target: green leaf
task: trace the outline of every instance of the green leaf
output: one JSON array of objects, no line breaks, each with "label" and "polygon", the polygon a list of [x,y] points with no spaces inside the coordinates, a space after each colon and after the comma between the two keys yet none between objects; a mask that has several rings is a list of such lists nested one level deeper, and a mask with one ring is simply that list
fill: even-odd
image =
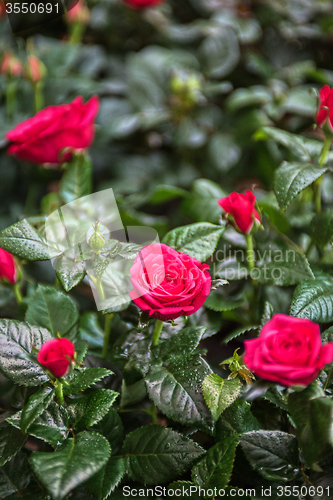
[{"label": "green leaf", "polygon": [[211,373],[211,370],[206,362],[198,355],[181,355],[177,356],[171,356],[164,364],[164,366],[156,365],[152,366],[145,378],[148,395],[160,411],[170,418],[185,425],[194,426],[196,425],[206,429],[211,430],[213,426],[213,421],[209,411],[205,403],[201,387],[202,382],[207,375]]},{"label": "green leaf", "polygon": [[27,436],[23,435],[21,431],[15,428],[8,424],[7,426],[0,428],[0,467],[13,458],[19,451],[25,443],[27,439]]},{"label": "green leaf", "polygon": [[162,340],[158,346],[158,356],[160,359],[165,356],[166,357],[173,355],[191,354],[196,349],[200,342],[207,328],[202,326],[197,327],[188,327],[184,328],[170,338],[164,341]]},{"label": "green leaf", "polygon": [[303,281],[307,281],[313,279],[314,277],[306,257],[304,254],[289,249],[289,250],[280,251],[279,260],[273,255],[273,259],[269,262],[265,262],[258,265],[259,272],[258,273],[258,280],[261,284],[277,286],[293,286]]},{"label": "green leaf", "polygon": [[181,188],[169,185],[159,184],[155,188],[149,199],[149,203],[154,204],[159,204],[168,202],[177,198],[182,197],[186,195],[186,191]]},{"label": "green leaf", "polygon": [[138,429],[128,434],[125,440],[124,447],[126,466],[127,472],[132,480],[141,482],[145,484],[162,484],[171,481],[185,471],[204,451],[198,444],[182,435],[168,428],[155,425],[150,425]]},{"label": "green leaf", "polygon": [[[59,446],[68,436],[68,419],[66,410],[61,406],[53,402],[48,407],[29,427],[29,435],[35,436],[36,438],[41,439],[53,446]],[[22,412],[21,411],[6,419],[10,424],[20,430],[20,425]]]},{"label": "green leaf", "polygon": [[215,488],[224,489],[228,484],[231,477],[236,448],[238,444],[238,439],[232,436],[227,438],[216,444],[208,450],[206,454],[192,469],[192,478],[193,482],[203,488]]},{"label": "green leaf", "polygon": [[57,277],[64,288],[66,292],[68,292],[82,281],[86,275],[85,264],[83,261],[74,261],[70,259],[65,256],[58,259],[56,269],[56,273]]},{"label": "green leaf", "polygon": [[186,253],[202,262],[206,261],[213,253],[224,230],[224,228],[208,223],[197,223],[177,228],[167,233],[163,239],[163,243],[167,244],[176,250]]},{"label": "green leaf", "polygon": [[240,54],[237,35],[233,29],[224,27],[224,29],[219,29],[217,33],[205,38],[199,49],[207,77],[221,79],[233,71],[237,65],[239,60]]},{"label": "green leaf", "polygon": [[257,204],[261,210],[266,214],[271,224],[273,224],[280,232],[284,233],[288,233],[291,227],[290,223],[287,217],[275,206],[265,202],[261,202]]},{"label": "green leaf", "polygon": [[92,430],[96,430],[98,433],[103,435],[109,442],[111,446],[112,455],[114,455],[121,449],[124,437],[123,436],[123,427],[122,422],[117,412],[114,408],[110,408],[109,412],[105,416],[103,419],[93,426]]},{"label": "green leaf", "polygon": [[75,440],[71,438],[66,440],[62,446],[52,453],[48,452],[33,452],[31,458],[31,464],[36,475],[41,482],[52,496],[54,500],[61,500],[71,491],[79,485],[91,477],[105,465],[110,455],[110,447],[108,441],[102,436],[96,433],[88,432],[81,432],[75,436]]},{"label": "green leaf", "polygon": [[117,392],[107,389],[100,389],[85,396],[76,399],[67,406],[67,411],[71,426],[79,430],[86,429],[100,421],[108,412],[118,395]]},{"label": "green leaf", "polygon": [[122,382],[120,407],[122,408],[128,405],[133,405],[143,400],[147,396],[147,392],[145,382],[142,378],[135,383],[129,385],[123,380]]},{"label": "green leaf", "polygon": [[243,400],[237,399],[234,403],[225,410],[216,425],[216,439],[219,441],[229,436],[237,436],[251,431],[260,429],[260,425],[256,418],[253,415],[251,411],[251,405]]},{"label": "green leaf", "polygon": [[207,298],[204,304],[206,308],[219,312],[232,310],[242,306],[245,302],[245,298],[236,299],[232,297],[225,299],[220,293],[216,292],[211,292]]},{"label": "green leaf", "polygon": [[75,347],[76,359],[78,363],[82,363],[87,353],[88,349],[88,342],[85,340],[76,340],[75,343]]},{"label": "green leaf", "polygon": [[[177,481],[168,485],[168,497],[174,496],[178,499],[184,499],[189,497],[193,500],[200,500],[200,496],[198,492],[193,489],[193,488],[197,488],[193,482],[187,481]],[[173,491],[173,494],[169,493],[169,489]],[[191,489],[192,486],[192,491]]]},{"label": "green leaf", "polygon": [[329,397],[325,397],[324,391],[315,382],[300,392],[295,392],[289,395],[288,400],[288,409],[297,428],[299,441],[302,448],[303,454],[307,465],[314,467],[317,461],[325,450],[326,445],[333,444],[332,422],[333,414],[333,402]]},{"label": "green leaf", "polygon": [[326,172],[328,167],[319,167],[312,164],[293,163],[283,162],[276,172],[274,188],[279,205],[282,210],[285,210],[295,197],[303,190],[319,178]]},{"label": "green leaf", "polygon": [[272,431],[260,430],[258,431],[252,431],[243,435],[240,442],[245,455],[254,469],[260,473],[266,480],[287,482],[295,479],[298,474],[299,470],[298,446],[296,437],[287,433],[279,431]]},{"label": "green leaf", "polygon": [[85,368],[80,371],[75,371],[72,378],[70,380],[68,385],[64,385],[63,392],[65,396],[76,394],[82,391],[91,386],[102,379],[114,373],[112,371],[102,367],[94,367],[92,368]]},{"label": "green leaf", "polygon": [[49,387],[45,387],[47,388],[42,388],[30,397],[28,403],[24,408],[22,412],[20,425],[23,433],[26,433],[29,427],[47,408],[52,401],[54,397],[55,393],[55,389]]},{"label": "green leaf", "polygon": [[13,493],[16,493],[18,498],[22,497],[22,494],[19,495],[19,491],[27,487],[30,481],[31,475],[31,471],[26,455],[22,453],[18,453],[10,462],[8,462],[2,467],[0,467],[0,497],[4,498],[8,496]]},{"label": "green leaf", "polygon": [[59,191],[59,195],[62,200],[66,204],[87,195],[91,194],[92,186],[92,166],[90,160],[82,154],[74,155],[72,160],[68,165],[66,170],[60,182]]},{"label": "green leaf", "polygon": [[327,211],[323,213],[316,215],[313,219],[311,223],[311,230],[313,238],[316,243],[322,247],[324,247],[329,244],[333,242],[333,211]]},{"label": "green leaf", "polygon": [[295,135],[295,134],[273,127],[264,127],[255,134],[255,140],[263,140],[272,139],[288,149],[289,149],[292,154],[301,160],[305,161],[310,161],[311,157],[301,137]]},{"label": "green leaf", "polygon": [[103,468],[89,480],[85,485],[85,487],[89,494],[96,500],[105,500],[114,490],[118,485],[122,479],[126,471],[125,468],[125,463],[123,457],[111,457]]},{"label": "green leaf", "polygon": [[49,379],[39,365],[30,360],[33,349],[39,350],[42,344],[51,339],[50,333],[45,329],[37,327],[33,327],[25,323],[12,320],[8,320],[0,319],[0,369],[4,375],[17,384],[27,386],[36,386],[44,384]]},{"label": "green leaf", "polygon": [[294,293],[290,309],[290,314],[297,317],[306,318],[319,323],[330,323],[333,319],[333,283],[323,280],[314,280],[298,285]]},{"label": "green leaf", "polygon": [[[45,238],[27,221],[24,219],[5,229],[0,232],[0,247],[21,258],[31,261],[41,261],[50,259],[49,252],[49,247]],[[54,255],[56,257],[56,252],[53,248]]]},{"label": "green leaf", "polygon": [[89,350],[95,350],[99,352],[103,346],[104,338],[104,331],[101,327],[99,321],[99,317],[98,313],[87,312],[80,315],[79,326],[80,338],[87,341],[89,345]]},{"label": "green leaf", "polygon": [[216,374],[209,374],[204,380],[202,384],[202,389],[205,401],[212,414],[215,421],[217,421],[222,412],[236,400],[240,393],[242,388],[240,381],[237,378],[229,380],[223,379]]},{"label": "green leaf", "polygon": [[182,206],[183,211],[192,219],[197,222],[210,222],[215,224],[219,222],[222,211],[221,207],[218,204],[218,200],[227,196],[227,193],[221,189],[219,185],[209,180],[203,179],[199,179],[194,182],[191,191],[184,200]]},{"label": "green leaf", "polygon": [[73,338],[74,329],[78,321],[79,317],[78,311],[74,303],[71,298],[62,292],[50,287],[39,285],[33,296],[26,312],[25,319],[31,324],[47,328],[55,338],[59,332],[61,336]]}]

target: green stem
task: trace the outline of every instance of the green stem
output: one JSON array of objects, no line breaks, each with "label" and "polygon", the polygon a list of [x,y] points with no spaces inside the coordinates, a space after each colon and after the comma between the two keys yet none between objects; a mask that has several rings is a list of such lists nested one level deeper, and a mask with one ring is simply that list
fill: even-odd
[{"label": "green stem", "polygon": [[6,102],[7,118],[12,119],[15,113],[16,107],[16,82],[11,78],[9,78],[6,88]]},{"label": "green stem", "polygon": [[81,43],[85,29],[85,25],[81,23],[74,23],[71,27],[70,33],[70,37],[69,42],[72,44],[76,44]]},{"label": "green stem", "polygon": [[157,346],[159,342],[160,336],[163,328],[164,322],[160,320],[157,320],[153,334],[153,346]]},{"label": "green stem", "polygon": [[44,106],[43,87],[43,82],[41,81],[38,82],[34,84],[35,105],[35,109],[36,113],[41,110],[42,110]]},{"label": "green stem", "polygon": [[15,283],[13,287],[13,289],[17,303],[20,304],[22,303],[23,299],[23,298],[20,291],[19,287],[19,283]]},{"label": "green stem", "polygon": [[110,337],[111,329],[111,322],[114,315],[113,313],[110,313],[106,315],[105,319],[104,338],[102,354],[102,359],[107,359],[109,341]]},{"label": "green stem", "polygon": [[105,296],[103,286],[100,278],[96,279],[96,286],[99,296],[101,302],[104,302],[105,300]]},{"label": "green stem", "polygon": [[57,379],[55,385],[56,392],[56,396],[58,403],[59,404],[63,406],[65,405],[65,403],[63,393],[63,384],[60,379]]},{"label": "green stem", "polygon": [[250,270],[254,269],[255,265],[254,253],[253,242],[253,238],[251,234],[246,234],[245,237],[246,237],[247,251],[247,257],[248,265]]},{"label": "green stem", "polygon": [[[321,190],[323,179],[323,175],[313,183],[314,199],[315,210],[316,214],[320,214],[322,210],[321,203],[322,194]],[[326,136],[318,163],[322,168],[326,164],[331,145],[332,137],[330,136]]]},{"label": "green stem", "polygon": [[321,153],[320,157],[318,162],[320,166],[322,166],[326,164],[328,156],[330,149],[332,137],[328,136],[328,138],[326,135],[325,139]]},{"label": "green stem", "polygon": [[333,365],[328,375],[325,383],[324,389],[325,391],[328,385],[328,383],[332,375],[333,371]]},{"label": "green stem", "polygon": [[151,416],[152,420],[152,424],[158,424],[157,410],[156,406],[152,403],[151,408],[149,412],[149,413]]}]

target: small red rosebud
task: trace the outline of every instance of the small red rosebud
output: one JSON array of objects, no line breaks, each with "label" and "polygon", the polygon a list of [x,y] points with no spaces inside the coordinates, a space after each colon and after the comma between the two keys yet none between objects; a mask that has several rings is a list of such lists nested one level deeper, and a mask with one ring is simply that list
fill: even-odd
[{"label": "small red rosebud", "polygon": [[14,259],[12,255],[8,252],[7,251],[0,248],[0,280],[4,279],[8,281],[12,284],[15,284],[17,280],[17,271]]},{"label": "small red rosebud", "polygon": [[72,24],[76,23],[83,24],[85,25],[89,23],[90,19],[90,13],[89,9],[85,4],[83,0],[79,0],[74,6],[72,5],[76,2],[73,2],[69,5],[66,18],[68,24]]},{"label": "small red rosebud", "polygon": [[9,76],[20,76],[22,72],[22,66],[20,62],[11,52],[7,52],[4,56],[1,66],[0,71],[0,73]]},{"label": "small red rosebud", "polygon": [[165,0],[123,0],[124,3],[130,7],[134,9],[139,10],[151,7],[153,7],[163,2]]},{"label": "small red rosebud", "polygon": [[44,64],[35,56],[31,54],[28,58],[28,62],[27,73],[30,80],[34,83],[36,83],[42,80],[45,75],[46,71]]},{"label": "small red rosebud", "polygon": [[231,193],[228,197],[223,198],[218,201],[218,203],[224,210],[228,214],[232,217],[231,221],[237,231],[238,230],[242,233],[249,234],[253,227],[254,223],[259,224],[261,223],[260,215],[255,208],[256,197],[252,191],[248,190],[244,195],[236,192]]},{"label": "small red rosebud", "polygon": [[327,123],[329,128],[332,133],[333,131],[333,88],[330,88],[329,85],[325,85],[319,92],[319,106],[316,117],[316,121],[317,125],[321,128]]},{"label": "small red rosebud", "polygon": [[42,345],[37,357],[37,361],[53,375],[58,378],[65,376],[71,363],[73,363],[75,350],[74,344],[69,340],[65,338],[56,338],[48,341]]}]

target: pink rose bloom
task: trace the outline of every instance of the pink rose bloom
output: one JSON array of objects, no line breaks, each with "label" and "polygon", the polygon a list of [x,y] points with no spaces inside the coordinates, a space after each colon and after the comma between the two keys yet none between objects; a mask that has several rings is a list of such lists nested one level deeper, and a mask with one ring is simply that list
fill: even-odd
[{"label": "pink rose bloom", "polygon": [[271,320],[264,325],[258,338],[245,341],[245,347],[244,362],[253,373],[264,379],[274,381],[286,386],[292,386],[296,385],[307,386],[316,379],[320,371],[327,364],[333,362],[333,343],[322,344],[319,325],[307,319],[302,319],[282,314],[275,314]]},{"label": "pink rose bloom", "polygon": [[17,270],[16,268],[14,259],[12,255],[8,252],[7,251],[0,248],[0,280],[6,279],[7,280],[12,284],[16,283],[17,277]]},{"label": "pink rose bloom", "polygon": [[83,99],[80,95],[69,104],[64,104],[56,106],[50,106],[40,111],[33,117],[19,124],[12,130],[7,133],[6,137],[11,143],[8,149],[8,154],[17,156],[20,159],[43,164],[60,164],[70,159],[72,153],[66,153],[66,155],[62,155],[62,151],[66,148],[74,150],[83,150],[87,148],[92,144],[94,137],[94,121],[99,108],[98,96],[94,96],[84,105]]},{"label": "pink rose bloom", "polygon": [[75,348],[73,343],[69,340],[65,338],[56,338],[48,341],[42,345],[37,356],[37,360],[42,366],[50,371],[53,376],[58,377],[62,377],[66,374],[71,363],[74,362],[74,356]]},{"label": "pink rose bloom", "polygon": [[256,197],[252,191],[248,190],[244,195],[236,192],[231,193],[228,197],[223,198],[218,201],[218,203],[226,213],[231,215],[233,218],[232,222],[236,229],[243,233],[250,233],[252,229],[255,219],[260,225],[261,221],[259,214],[255,208]]},{"label": "pink rose bloom", "polygon": [[152,244],[143,248],[137,256],[131,269],[131,279],[134,289],[129,295],[139,308],[148,312],[150,317],[165,321],[175,319],[182,315],[189,316],[196,312],[203,304],[210,292],[211,278],[207,270],[209,266],[204,264],[184,253],[179,252],[163,244]]}]

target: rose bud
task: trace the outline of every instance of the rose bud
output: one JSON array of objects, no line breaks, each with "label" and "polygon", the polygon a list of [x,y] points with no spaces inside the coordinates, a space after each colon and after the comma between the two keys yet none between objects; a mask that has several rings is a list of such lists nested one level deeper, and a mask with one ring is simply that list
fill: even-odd
[{"label": "rose bud", "polygon": [[37,83],[43,79],[46,74],[46,70],[45,66],[36,56],[32,55],[31,54],[28,58],[28,64],[27,71],[28,77],[33,83]]},{"label": "rose bud", "polygon": [[85,4],[83,0],[79,0],[78,2],[73,2],[69,5],[67,13],[66,18],[68,24],[72,24],[77,23],[85,25],[89,23],[90,21],[90,13],[89,9]]},{"label": "rose bud", "polygon": [[80,95],[69,104],[64,104],[56,106],[49,106],[36,114],[35,116],[19,124],[12,130],[7,133],[6,137],[11,143],[8,149],[8,154],[14,155],[20,159],[43,164],[53,164],[57,165],[70,160],[72,154],[68,151],[65,155],[61,155],[62,151],[66,148],[79,151],[87,148],[92,144],[94,137],[94,120],[97,114],[99,106],[98,97],[94,96],[84,105],[83,99]]},{"label": "rose bud", "polygon": [[332,134],[333,132],[333,88],[331,89],[329,85],[325,85],[319,92],[319,106],[316,117],[316,122],[319,127],[323,128],[327,124],[326,130]]},{"label": "rose bud", "polygon": [[1,66],[0,71],[1,74],[9,76],[9,77],[14,76],[20,76],[22,72],[22,66],[20,62],[11,52],[7,52],[4,56]]},{"label": "rose bud", "polygon": [[73,343],[69,340],[65,338],[56,338],[48,341],[42,345],[37,356],[37,361],[55,377],[59,378],[65,376],[69,368],[70,364],[74,362],[74,358],[75,348]]},{"label": "rose bud", "polygon": [[8,252],[7,251],[0,248],[0,280],[7,280],[10,284],[15,284],[17,280],[17,271],[14,259],[12,255]]},{"label": "rose bud", "polygon": [[236,192],[231,193],[228,197],[223,198],[218,201],[218,203],[228,215],[228,217],[233,226],[240,232],[249,234],[255,228],[260,225],[261,221],[260,216],[255,208],[256,197],[252,191],[248,190],[244,195]]},{"label": "rose bud", "polygon": [[177,251],[164,244],[154,244],[144,247],[138,254],[130,271],[131,279],[134,290],[128,294],[140,309],[149,313],[149,317],[164,321],[173,320],[182,315],[189,316],[196,312],[203,304],[210,292],[211,278],[207,270],[209,266],[186,254]]},{"label": "rose bud", "polygon": [[123,0],[124,3],[130,7],[134,9],[139,10],[151,7],[153,7],[163,2],[165,0]]},{"label": "rose bud", "polygon": [[270,321],[265,324],[258,338],[245,341],[244,363],[253,373],[262,378],[287,386],[307,386],[316,379],[320,371],[325,365],[333,361],[333,342],[322,345],[319,325],[307,319],[302,319],[282,314],[275,314]]}]

